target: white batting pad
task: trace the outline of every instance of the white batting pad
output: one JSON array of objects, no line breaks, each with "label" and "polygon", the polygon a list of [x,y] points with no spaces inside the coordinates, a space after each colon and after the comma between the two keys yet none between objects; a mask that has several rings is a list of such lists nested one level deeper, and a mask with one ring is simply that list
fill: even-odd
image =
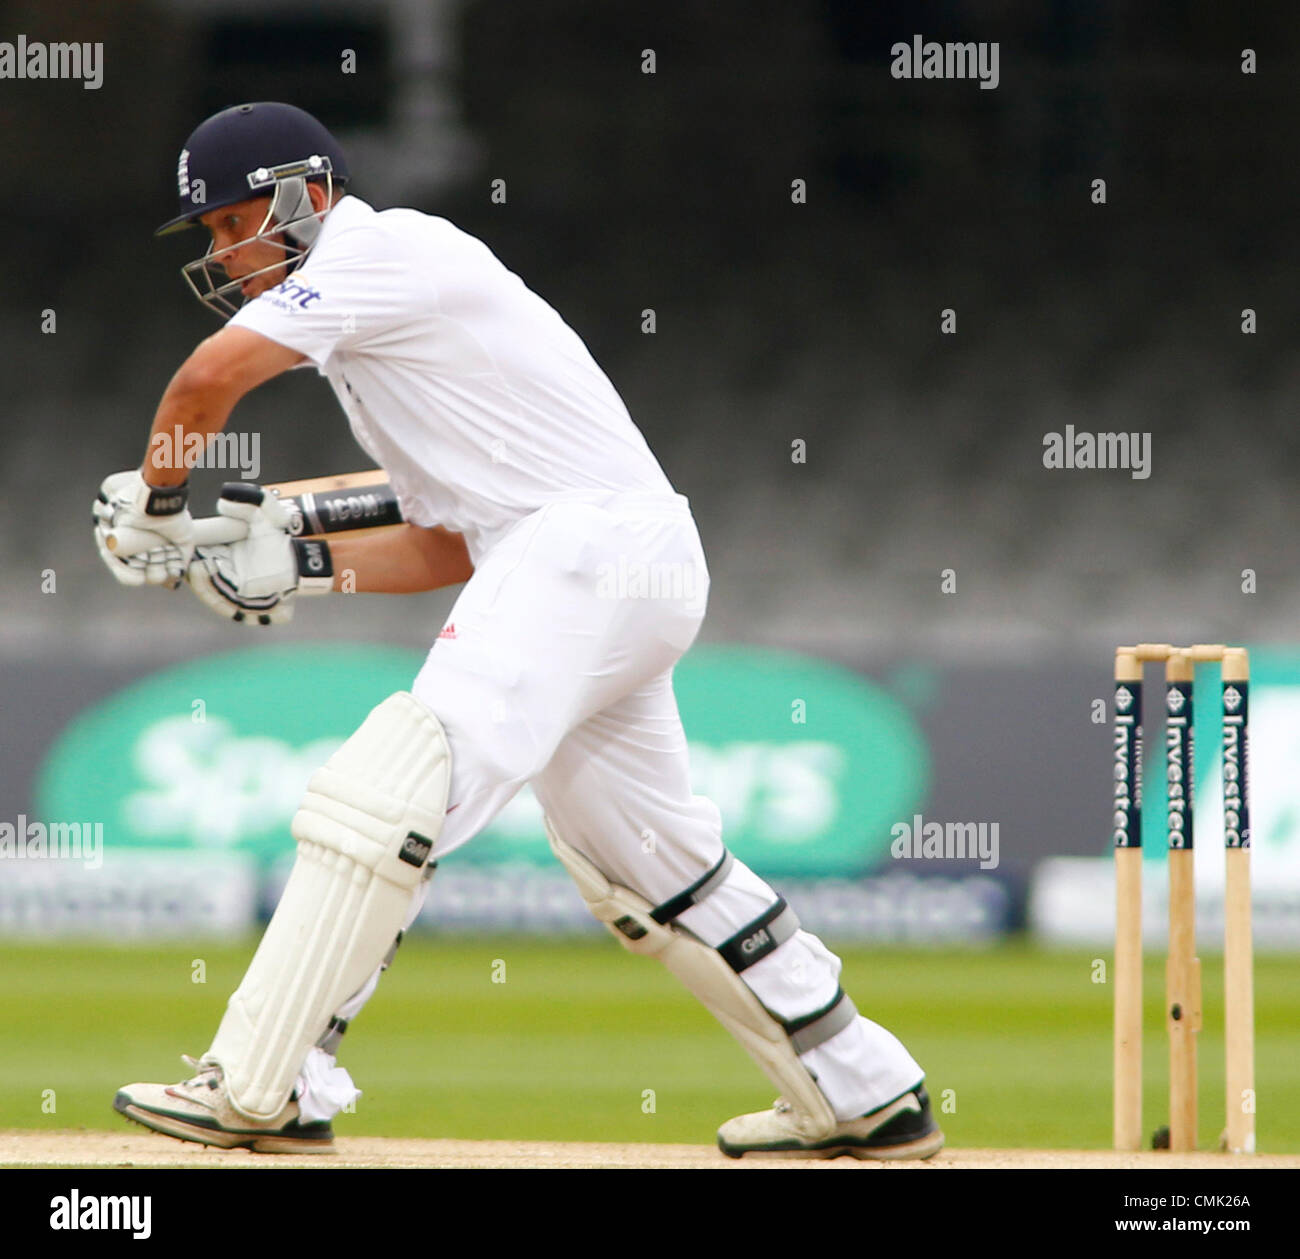
[{"label": "white batting pad", "polygon": [[654,907],[637,893],[611,883],[587,858],[559,838],[547,818],[545,824],[551,848],[573,878],[591,911],[629,951],[659,958],[747,1052],[780,1093],[797,1107],[804,1136],[814,1140],[828,1135],[836,1126],[835,1112],[800,1059],[785,1029],[764,1007],[718,951],[676,926],[658,924],[651,915]]},{"label": "white batting pad", "polygon": [[449,753],[443,729],[434,714],[407,692],[397,692],[375,707],[360,727],[313,776],[290,829],[298,843],[298,856],[276,911],[241,984],[232,997],[206,1059],[221,1064],[232,1104],[251,1119],[270,1120],[283,1109],[307,1055],[343,1002],[362,987],[383,960],[405,924],[407,910],[443,824],[450,774]]}]

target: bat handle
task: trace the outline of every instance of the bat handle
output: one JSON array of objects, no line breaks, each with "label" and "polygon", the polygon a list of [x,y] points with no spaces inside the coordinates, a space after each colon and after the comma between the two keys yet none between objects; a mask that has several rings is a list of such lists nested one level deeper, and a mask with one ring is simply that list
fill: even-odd
[{"label": "bat handle", "polygon": [[[224,544],[244,540],[247,536],[247,525],[241,521],[215,516],[195,520],[194,544],[198,546]],[[128,528],[112,530],[106,537],[105,544],[108,550],[119,556],[126,556],[148,551],[164,544],[153,531]]]}]

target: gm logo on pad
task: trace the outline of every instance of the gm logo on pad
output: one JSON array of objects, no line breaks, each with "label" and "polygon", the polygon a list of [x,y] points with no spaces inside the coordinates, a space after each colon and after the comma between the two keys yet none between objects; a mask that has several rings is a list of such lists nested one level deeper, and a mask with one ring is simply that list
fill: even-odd
[{"label": "gm logo on pad", "polygon": [[418,868],[424,867],[431,852],[432,845],[431,841],[411,830],[404,841],[398,855],[401,860]]}]

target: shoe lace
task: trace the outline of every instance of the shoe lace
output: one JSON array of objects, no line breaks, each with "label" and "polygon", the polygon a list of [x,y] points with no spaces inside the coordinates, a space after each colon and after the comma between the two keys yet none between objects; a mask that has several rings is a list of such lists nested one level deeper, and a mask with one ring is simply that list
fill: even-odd
[{"label": "shoe lace", "polygon": [[185,1087],[194,1088],[206,1087],[210,1089],[218,1088],[222,1079],[222,1069],[218,1064],[201,1060],[186,1054],[182,1054],[182,1061],[196,1073],[191,1078],[184,1082]]}]

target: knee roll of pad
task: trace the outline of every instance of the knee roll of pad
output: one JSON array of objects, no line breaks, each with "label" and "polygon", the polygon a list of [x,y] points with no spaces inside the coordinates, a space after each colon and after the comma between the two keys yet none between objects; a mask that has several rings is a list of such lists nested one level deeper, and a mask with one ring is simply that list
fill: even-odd
[{"label": "knee roll of pad", "polygon": [[399,691],[374,709],[360,728],[312,775],[302,802],[291,823],[291,832],[297,841],[314,843],[373,871],[376,875],[404,888],[414,888],[421,879],[444,818],[449,779],[449,753],[442,728],[436,717],[408,693]]},{"label": "knee roll of pad", "polygon": [[450,758],[445,735],[436,717],[410,694],[401,691],[383,701],[313,777],[290,829],[298,843],[298,856],[277,909],[243,981],[235,992],[206,1058],[221,1064],[234,1107],[253,1119],[271,1119],[283,1109],[307,1052],[326,1034],[335,1011],[384,963],[402,929],[414,889],[433,872],[428,860],[443,824],[450,773]]},{"label": "knee roll of pad", "polygon": [[781,1093],[798,1108],[803,1133],[812,1140],[829,1134],[836,1125],[835,1113],[798,1056],[830,1039],[858,1016],[852,1001],[840,989],[826,1007],[787,1023],[774,1017],[740,978],[743,971],[776,949],[800,929],[796,914],[781,899],[715,949],[673,922],[724,882],[734,859],[728,853],[691,887],[658,907],[634,892],[611,883],[590,861],[558,837],[547,818],[545,825],[552,849],[574,878],[591,912],[632,952],[659,958],[741,1044]]}]

